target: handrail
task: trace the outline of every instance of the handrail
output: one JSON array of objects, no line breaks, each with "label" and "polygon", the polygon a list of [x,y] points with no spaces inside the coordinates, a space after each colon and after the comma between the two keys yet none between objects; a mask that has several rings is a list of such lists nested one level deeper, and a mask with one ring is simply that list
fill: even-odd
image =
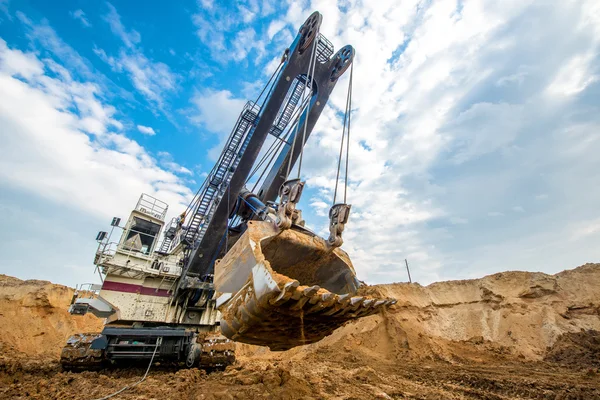
[{"label": "handrail", "polygon": [[144,193],[143,192],[136,205],[135,210],[139,211],[143,213],[154,217],[162,221],[165,217],[168,209],[168,204],[149,195]]}]

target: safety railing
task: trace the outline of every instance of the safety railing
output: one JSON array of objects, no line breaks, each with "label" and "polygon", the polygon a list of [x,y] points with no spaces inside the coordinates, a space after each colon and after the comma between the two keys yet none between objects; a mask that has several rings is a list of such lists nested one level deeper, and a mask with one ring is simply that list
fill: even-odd
[{"label": "safety railing", "polygon": [[164,220],[168,209],[168,204],[151,196],[147,194],[142,194],[139,199],[135,209],[143,213],[151,216],[160,220]]},{"label": "safety railing", "polygon": [[[128,249],[116,242],[110,242],[96,253],[95,264],[103,268],[103,273],[108,272],[104,269],[112,264],[119,269],[124,268],[152,274],[157,274],[168,277],[178,277],[181,273],[181,268],[174,264],[166,261],[162,261],[151,254],[145,254],[138,251]],[[123,257],[111,262],[117,254]]]},{"label": "safety railing", "polygon": [[98,296],[102,286],[101,284],[87,283],[84,283],[76,285],[73,298],[72,304],[74,301],[74,299],[81,298],[95,298]]},{"label": "safety railing", "polygon": [[328,61],[334,53],[334,49],[333,45],[326,37],[319,33],[317,47],[317,60],[322,63]]}]

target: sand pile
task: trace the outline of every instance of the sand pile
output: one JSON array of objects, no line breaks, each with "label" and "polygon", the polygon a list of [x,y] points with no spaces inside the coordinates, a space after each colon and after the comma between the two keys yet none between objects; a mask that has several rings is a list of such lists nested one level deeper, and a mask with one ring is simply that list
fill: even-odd
[{"label": "sand pile", "polygon": [[600,368],[600,331],[589,330],[591,331],[585,331],[572,333],[568,333],[561,335],[551,348],[548,349],[545,360],[566,365],[571,367],[590,368],[595,369]]},{"label": "sand pile", "polygon": [[[366,287],[364,291],[397,298],[400,302],[384,313],[347,324],[320,342],[285,352],[273,352],[261,347],[238,345],[238,362],[225,371],[208,374],[199,370],[174,370],[155,366],[145,382],[133,390],[119,394],[118,399],[184,398],[189,399],[405,399],[497,399],[520,398],[559,399],[600,399],[600,381],[598,369],[600,318],[600,264],[587,264],[578,268],[553,275],[522,272],[506,272],[474,280],[435,283],[425,287],[415,284],[395,284]],[[0,343],[5,358],[14,360],[0,365],[0,398],[87,399],[104,396],[138,380],[144,369],[118,369],[80,373],[62,372],[57,363],[59,351],[67,337],[74,332],[100,331],[102,322],[92,316],[80,317],[69,315],[66,310],[72,294],[72,289],[39,281],[25,281],[0,275]]]},{"label": "sand pile", "polygon": [[75,317],[69,314],[67,310],[73,294],[73,289],[45,281],[31,280],[24,281],[5,275],[0,275],[0,358],[29,358],[33,356],[37,358],[58,358],[63,345],[71,334],[79,332],[98,331],[102,330],[102,321],[91,315],[87,315],[83,317]]},{"label": "sand pile", "polygon": [[[294,357],[330,349],[336,354],[340,351],[350,351],[355,356],[394,359],[400,355],[416,359],[468,360],[481,361],[506,357],[537,361],[543,359],[547,351],[562,334],[591,330],[600,330],[600,264],[587,264],[580,267],[553,275],[525,272],[504,272],[472,280],[440,282],[424,287],[418,284],[401,283],[372,286],[364,289],[363,293],[398,299],[398,303],[382,315],[368,317],[342,327],[318,343],[287,351],[283,357]],[[240,346],[241,353],[248,356],[281,358],[280,354],[247,346]]]}]

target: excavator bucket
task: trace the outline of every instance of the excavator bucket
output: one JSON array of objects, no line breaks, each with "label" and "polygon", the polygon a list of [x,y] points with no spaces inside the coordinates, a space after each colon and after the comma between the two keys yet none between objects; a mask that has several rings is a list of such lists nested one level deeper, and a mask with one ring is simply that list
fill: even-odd
[{"label": "excavator bucket", "polygon": [[270,221],[250,221],[247,229],[224,257],[215,264],[215,287],[219,292],[232,294],[230,299],[219,306],[222,316],[220,323],[222,333],[232,340],[256,345],[267,346],[272,350],[287,350],[296,346],[317,342],[348,321],[377,313],[383,308],[396,303],[395,299],[379,299],[356,295],[360,285],[348,256],[342,249],[330,247],[326,241],[307,230],[296,227],[281,231]]}]

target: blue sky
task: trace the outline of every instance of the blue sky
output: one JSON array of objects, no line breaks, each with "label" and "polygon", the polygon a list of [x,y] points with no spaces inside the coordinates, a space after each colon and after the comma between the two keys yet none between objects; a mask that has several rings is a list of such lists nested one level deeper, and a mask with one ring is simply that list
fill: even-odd
[{"label": "blue sky", "polygon": [[[305,19],[316,9],[324,15],[321,32],[338,48],[350,43],[356,48],[349,198],[354,207],[345,235],[345,248],[350,254],[361,279],[374,283],[406,280],[403,259],[408,257],[414,278],[424,284],[437,280],[471,278],[505,270],[532,270],[552,273],[598,259],[600,232],[600,157],[600,6],[594,0],[556,3],[528,1],[251,1],[143,2],[32,1],[0,0],[0,216],[3,228],[0,239],[0,273],[72,284],[91,280],[95,233],[107,226],[112,216],[125,218],[142,191],[169,202],[172,215],[180,211],[203,180],[245,101],[255,97]],[[301,204],[310,226],[324,234],[334,184],[336,156],[347,77],[341,79],[307,146],[303,173],[308,185]]]}]

